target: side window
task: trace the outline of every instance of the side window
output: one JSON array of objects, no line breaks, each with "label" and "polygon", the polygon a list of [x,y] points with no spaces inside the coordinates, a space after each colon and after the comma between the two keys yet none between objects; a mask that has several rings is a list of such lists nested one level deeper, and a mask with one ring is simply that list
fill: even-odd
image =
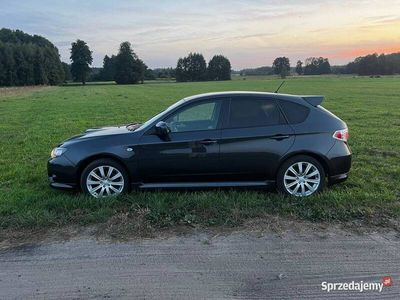
[{"label": "side window", "polygon": [[283,118],[279,110],[276,105],[274,100],[257,98],[233,98],[231,101],[228,118],[227,128],[254,127],[258,127],[274,125],[283,124],[284,122]]},{"label": "side window", "polygon": [[209,130],[213,130],[217,128],[222,102],[218,100],[208,101],[197,104],[191,105],[188,107],[180,110],[169,117],[165,121],[173,132],[183,132],[192,131]]},{"label": "side window", "polygon": [[308,116],[309,112],[309,108],[300,104],[288,101],[279,100],[279,103],[284,113],[290,124],[297,124],[303,122]]}]

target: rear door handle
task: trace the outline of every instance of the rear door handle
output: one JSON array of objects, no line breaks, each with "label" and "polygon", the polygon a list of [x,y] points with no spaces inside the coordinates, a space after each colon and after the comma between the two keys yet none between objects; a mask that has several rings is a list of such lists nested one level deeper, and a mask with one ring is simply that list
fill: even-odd
[{"label": "rear door handle", "polygon": [[289,138],[289,135],[279,134],[269,137],[272,139],[279,140],[277,141]]},{"label": "rear door handle", "polygon": [[216,140],[206,139],[201,141],[200,140],[200,144],[205,145],[211,145],[217,143],[217,142]]}]

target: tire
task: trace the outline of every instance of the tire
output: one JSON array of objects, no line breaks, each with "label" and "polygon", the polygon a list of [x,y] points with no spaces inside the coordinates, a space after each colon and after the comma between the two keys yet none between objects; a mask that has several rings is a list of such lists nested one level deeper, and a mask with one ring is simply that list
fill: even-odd
[{"label": "tire", "polygon": [[83,171],[81,175],[80,182],[81,187],[84,192],[89,195],[96,198],[101,198],[115,196],[129,191],[129,179],[128,174],[123,166],[117,162],[111,159],[99,159],[90,163]]},{"label": "tire", "polygon": [[277,190],[281,193],[298,197],[305,197],[321,192],[325,185],[325,171],[321,164],[315,158],[305,155],[299,155],[288,159],[281,166],[277,175]]}]

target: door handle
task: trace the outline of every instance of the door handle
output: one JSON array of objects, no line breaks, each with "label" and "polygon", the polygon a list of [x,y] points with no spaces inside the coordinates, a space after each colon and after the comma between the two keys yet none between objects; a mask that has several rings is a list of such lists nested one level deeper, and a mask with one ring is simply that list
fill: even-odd
[{"label": "door handle", "polygon": [[269,137],[272,139],[279,140],[277,141],[289,138],[289,135],[279,134]]},{"label": "door handle", "polygon": [[217,143],[217,142],[216,140],[206,139],[201,141],[200,140],[200,144],[205,145],[211,145]]}]

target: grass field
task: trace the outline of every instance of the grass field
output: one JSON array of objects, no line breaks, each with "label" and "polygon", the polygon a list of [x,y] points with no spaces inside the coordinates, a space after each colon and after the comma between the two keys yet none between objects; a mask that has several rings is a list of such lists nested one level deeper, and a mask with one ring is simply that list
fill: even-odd
[{"label": "grass field", "polygon": [[399,218],[400,211],[400,77],[365,78],[341,77],[300,77],[287,80],[281,92],[299,94],[322,94],[326,96],[323,105],[348,123],[350,130],[350,145],[354,154],[352,171],[348,181],[325,190],[322,194],[304,199],[296,199],[262,191],[154,192],[135,192],[112,200],[90,199],[78,193],[55,191],[48,187],[46,165],[51,150],[57,143],[90,127],[120,124],[136,121],[144,121],[182,97],[205,92],[231,90],[273,91],[279,84],[281,80],[260,78],[225,82],[179,83],[149,83],[129,86],[103,85],[53,87],[19,93],[0,93],[0,228],[50,227],[74,223],[82,224],[111,221],[133,223],[138,219],[147,226],[159,227],[189,223],[208,225],[237,225],[247,218],[267,216],[271,214],[296,217],[314,221],[347,221],[358,220],[385,226],[388,219]]}]

